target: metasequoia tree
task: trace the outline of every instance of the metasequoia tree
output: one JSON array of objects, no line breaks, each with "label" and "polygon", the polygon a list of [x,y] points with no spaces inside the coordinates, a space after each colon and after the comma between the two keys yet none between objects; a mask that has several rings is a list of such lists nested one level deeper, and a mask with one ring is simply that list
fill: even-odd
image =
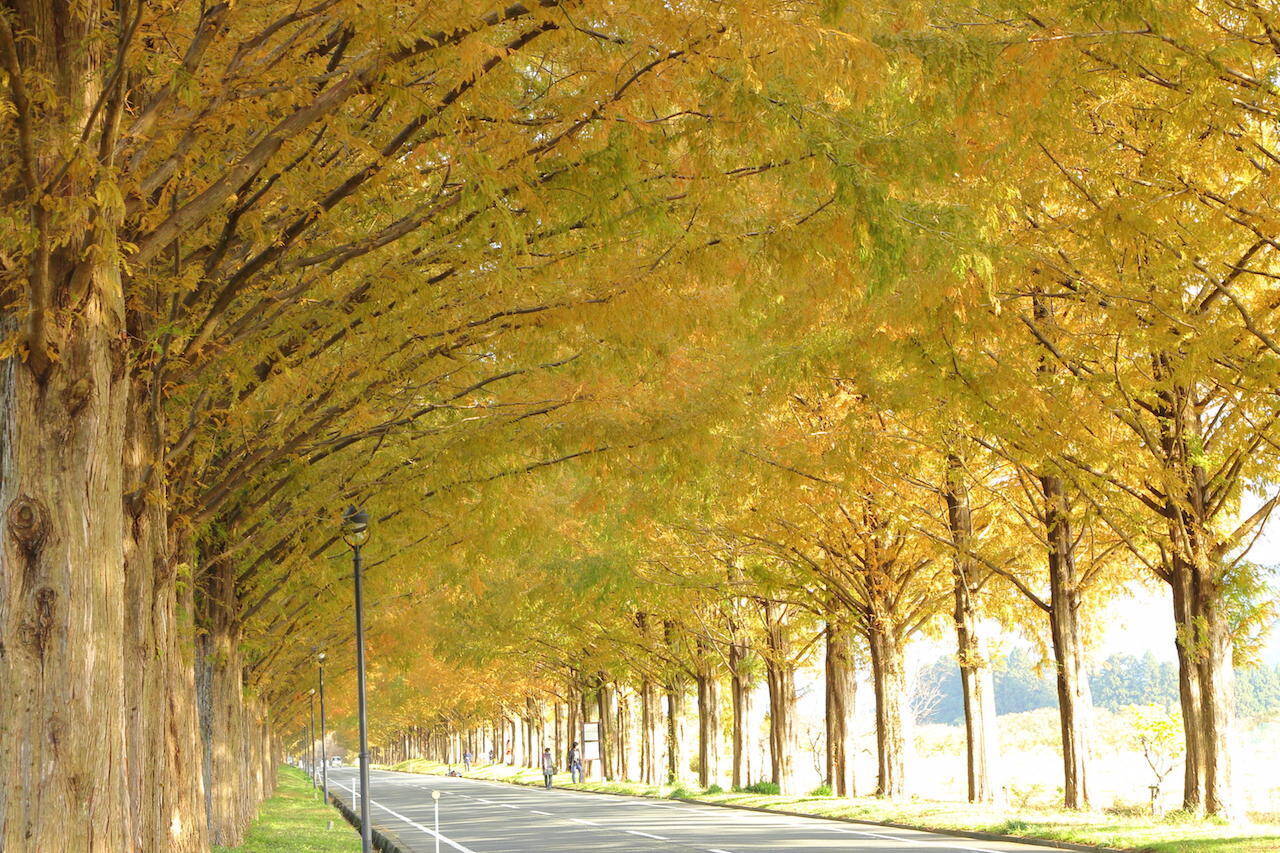
[{"label": "metasequoia tree", "polygon": [[[211,840],[236,845],[252,805],[204,811],[203,774],[214,786],[238,784],[231,768],[201,774],[195,694],[213,691],[201,724],[206,740],[261,728],[240,725],[239,646],[260,631],[303,636],[324,618],[306,599],[338,578],[303,583],[298,564],[327,553],[320,508],[393,488],[431,455],[429,415],[474,405],[517,366],[494,359],[493,334],[539,321],[537,315],[608,300],[662,263],[712,243],[812,213],[822,192],[761,194],[763,207],[800,203],[782,216],[729,204],[722,185],[771,181],[773,172],[827,168],[762,146],[766,133],[723,120],[746,100],[785,117],[786,100],[759,95],[758,78],[793,68],[797,94],[818,79],[811,51],[859,65],[856,42],[825,38],[807,9],[560,3],[370,6],[325,0],[304,8],[282,3],[16,5],[0,10],[0,55],[4,70],[5,253],[0,260],[4,332],[4,603],[0,624],[6,649],[0,710],[10,723],[0,753],[7,794],[0,835],[10,847],[36,837],[44,846],[200,850]],[[628,258],[585,278],[571,272],[607,249]],[[189,613],[209,632],[199,680]],[[284,656],[252,662],[267,685]],[[50,744],[42,759],[19,743]],[[95,779],[87,794],[74,779]]]},{"label": "metasequoia tree", "polygon": [[[1144,12],[1063,7],[1009,18],[1000,30],[1028,39],[1018,70],[1006,65],[1005,82],[1021,88],[1052,77],[1052,93],[1016,118],[1005,150],[1028,169],[1010,221],[1018,256],[997,271],[1015,324],[1022,326],[1022,371],[1038,381],[1046,399],[1071,394],[1117,425],[1091,436],[1083,435],[1041,473],[1047,507],[1063,506],[1063,490],[1072,486],[1127,543],[1130,553],[1172,589],[1187,753],[1184,804],[1188,809],[1230,814],[1239,807],[1231,787],[1231,669],[1243,594],[1254,585],[1240,557],[1276,501],[1273,469],[1262,448],[1272,446],[1276,411],[1269,400],[1278,352],[1265,326],[1277,307],[1269,292],[1275,268],[1266,210],[1272,190],[1274,88],[1263,80],[1274,58],[1275,9],[1213,2]],[[1035,41],[1048,27],[1065,36],[1059,53]],[[1264,493],[1259,507],[1243,509],[1241,499],[1249,486]],[[1194,106],[1187,92],[1205,95]]]}]

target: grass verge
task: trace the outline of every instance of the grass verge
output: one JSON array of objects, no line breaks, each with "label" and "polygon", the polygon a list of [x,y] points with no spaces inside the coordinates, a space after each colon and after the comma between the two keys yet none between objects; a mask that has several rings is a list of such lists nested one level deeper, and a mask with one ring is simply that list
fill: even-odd
[{"label": "grass verge", "polygon": [[[279,769],[277,791],[262,804],[259,815],[252,825],[242,847],[213,847],[214,853],[359,853],[360,837],[335,809],[323,803],[320,794],[314,791],[307,774],[295,768],[283,766]],[[332,821],[332,829],[327,828]]]},{"label": "grass verge", "polygon": [[[568,773],[556,776],[558,787],[659,798],[673,798],[728,805],[748,806],[811,816],[845,818],[937,831],[960,830],[995,833],[1022,838],[1071,842],[1148,853],[1276,853],[1280,848],[1280,825],[1244,823],[1234,824],[1169,815],[1162,819],[1097,813],[1023,809],[1017,810],[941,801],[909,800],[895,802],[869,798],[839,799],[828,796],[787,796],[703,790],[695,786],[656,786],[627,782],[590,782],[570,785]],[[500,765],[480,765],[464,775],[470,778],[533,785],[542,785],[541,771]],[[387,768],[420,773],[444,774],[446,765],[416,758]]]}]

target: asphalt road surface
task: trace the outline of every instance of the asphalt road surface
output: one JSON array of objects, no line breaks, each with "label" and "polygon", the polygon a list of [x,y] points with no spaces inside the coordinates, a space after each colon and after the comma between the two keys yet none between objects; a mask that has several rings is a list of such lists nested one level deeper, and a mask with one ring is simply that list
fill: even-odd
[{"label": "asphalt road surface", "polygon": [[[846,851],[864,853],[1030,853],[1051,848],[1008,842],[970,840],[916,831],[696,805],[672,801],[593,794],[559,789],[547,790],[465,779],[371,770],[371,820],[375,827],[391,834],[411,853],[433,853],[437,848],[431,791],[439,790],[439,849],[443,853],[591,853],[596,850],[623,853],[761,853],[765,851]],[[330,789],[358,812],[358,772],[345,766],[329,770]]]}]

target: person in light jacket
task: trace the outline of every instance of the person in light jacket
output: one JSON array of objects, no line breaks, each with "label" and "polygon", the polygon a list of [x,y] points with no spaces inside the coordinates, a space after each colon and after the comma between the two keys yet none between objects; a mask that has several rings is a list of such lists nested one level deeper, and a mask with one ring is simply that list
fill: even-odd
[{"label": "person in light jacket", "polygon": [[544,778],[544,785],[546,789],[552,788],[552,782],[555,771],[554,758],[549,747],[544,748],[541,758],[541,766]]}]

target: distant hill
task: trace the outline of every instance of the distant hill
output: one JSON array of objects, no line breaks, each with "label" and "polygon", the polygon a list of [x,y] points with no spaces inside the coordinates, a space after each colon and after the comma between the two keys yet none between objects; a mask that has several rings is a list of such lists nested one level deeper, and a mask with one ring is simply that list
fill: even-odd
[{"label": "distant hill", "polygon": [[[1118,653],[1095,666],[1089,677],[1095,705],[1112,710],[1136,704],[1176,704],[1178,700],[1177,668],[1175,663],[1160,660],[1149,652],[1142,657]],[[1004,714],[1057,707],[1056,687],[1050,669],[1038,672],[1039,657],[1018,648],[995,674],[995,694],[997,714]],[[963,700],[958,668],[954,659],[944,656],[921,670],[913,703],[919,722],[953,724],[963,723]],[[1280,713],[1280,663],[1266,663],[1260,666],[1236,670],[1237,711],[1244,717]]]}]

